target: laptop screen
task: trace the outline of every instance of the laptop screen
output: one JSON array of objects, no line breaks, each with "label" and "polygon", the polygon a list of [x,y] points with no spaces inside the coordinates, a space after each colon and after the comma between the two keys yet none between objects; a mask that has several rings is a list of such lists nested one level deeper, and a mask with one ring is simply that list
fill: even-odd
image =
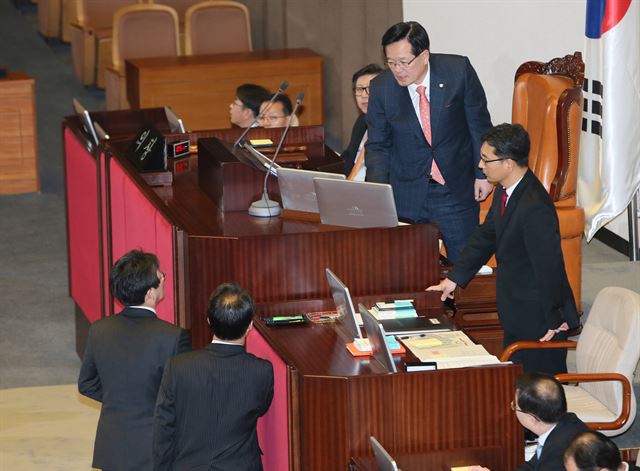
[{"label": "laptop screen", "polygon": [[363,338],[361,330],[356,318],[356,314],[348,287],[328,268],[325,269],[327,280],[331,289],[332,296],[338,313],[342,321],[348,328],[352,337],[357,338]]},{"label": "laptop screen", "polygon": [[285,209],[307,212],[318,213],[319,211],[314,183],[314,178],[322,178],[344,180],[345,176],[342,174],[335,174],[324,172],[282,168],[278,172],[278,182],[283,205]]},{"label": "laptop screen", "polygon": [[359,311],[362,317],[365,331],[366,331],[374,358],[388,371],[393,373],[397,372],[397,369],[390,351],[385,339],[385,332],[383,327],[363,305],[359,303]]}]

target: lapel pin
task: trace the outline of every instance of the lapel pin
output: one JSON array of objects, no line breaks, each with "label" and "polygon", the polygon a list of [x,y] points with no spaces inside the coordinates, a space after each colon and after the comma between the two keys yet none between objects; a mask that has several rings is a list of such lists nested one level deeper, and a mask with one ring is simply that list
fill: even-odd
[{"label": "lapel pin", "polygon": [[438,87],[440,88],[444,88],[444,84],[442,83],[438,83]]}]

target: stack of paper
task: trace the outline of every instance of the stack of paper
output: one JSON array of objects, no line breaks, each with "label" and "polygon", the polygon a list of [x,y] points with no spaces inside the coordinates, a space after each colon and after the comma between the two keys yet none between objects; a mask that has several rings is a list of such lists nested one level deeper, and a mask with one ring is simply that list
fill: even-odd
[{"label": "stack of paper", "polygon": [[376,305],[371,308],[370,312],[376,319],[381,320],[395,319],[402,318],[417,317],[417,313],[411,301],[396,301],[391,303],[377,302]]}]

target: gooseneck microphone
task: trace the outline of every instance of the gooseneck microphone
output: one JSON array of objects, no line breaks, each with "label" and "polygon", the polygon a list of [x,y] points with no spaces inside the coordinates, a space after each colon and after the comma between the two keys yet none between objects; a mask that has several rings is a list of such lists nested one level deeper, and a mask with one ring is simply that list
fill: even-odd
[{"label": "gooseneck microphone", "polygon": [[266,107],[260,112],[256,116],[252,122],[243,132],[235,142],[233,148],[235,149],[242,140],[254,126],[264,115],[269,109],[277,97],[283,93],[288,87],[288,82],[284,80],[280,85],[269,101]]},{"label": "gooseneck microphone", "polygon": [[273,201],[269,199],[267,187],[268,179],[283,144],[290,128],[293,119],[296,115],[298,109],[304,98],[304,92],[300,92],[296,98],[296,102],[283,133],[266,172],[263,185],[263,195],[261,199],[252,203],[249,209],[249,214],[253,216],[266,217],[271,217],[278,216],[281,211],[280,205],[277,201]]}]

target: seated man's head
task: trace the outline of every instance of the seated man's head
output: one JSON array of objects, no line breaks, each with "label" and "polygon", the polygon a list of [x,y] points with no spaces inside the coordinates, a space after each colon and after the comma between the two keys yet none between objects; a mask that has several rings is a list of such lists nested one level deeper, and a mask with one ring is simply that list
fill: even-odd
[{"label": "seated man's head", "polygon": [[249,127],[258,114],[261,103],[265,100],[269,100],[271,95],[267,89],[259,85],[253,84],[242,84],[236,90],[236,95],[233,101],[229,106],[229,111],[231,123],[237,126],[244,128]]},{"label": "seated man's head", "polygon": [[506,188],[520,179],[522,175],[528,168],[528,157],[530,149],[530,140],[527,131],[519,124],[503,123],[488,130],[481,138],[481,158],[478,166],[485,174],[489,182],[502,184]]},{"label": "seated man's head", "polygon": [[214,338],[227,341],[238,341],[243,342],[252,325],[252,320],[254,312],[254,303],[252,297],[238,285],[234,283],[224,283],[217,287],[210,297],[207,313],[207,319]]},{"label": "seated man's head", "polygon": [[270,100],[265,100],[260,106],[260,111],[263,115],[259,122],[262,127],[269,128],[285,127],[287,124],[293,110],[292,102],[286,94],[280,94],[268,108],[267,107]]},{"label": "seated man's head", "polygon": [[567,471],[616,471],[624,469],[619,450],[615,443],[601,433],[593,431],[587,431],[576,436],[565,452],[564,457],[564,464]]},{"label": "seated man's head", "polygon": [[368,108],[369,92],[369,85],[372,79],[378,75],[384,70],[374,62],[362,68],[355,72],[352,78],[352,86],[357,106],[361,112],[366,114]]},{"label": "seated man's head", "polygon": [[517,380],[514,400],[511,405],[519,421],[524,427],[538,435],[547,431],[550,427],[559,422],[566,412],[567,406],[565,394],[561,384],[552,376],[544,374],[528,372],[520,376]]},{"label": "seated man's head", "polygon": [[116,261],[110,271],[109,279],[111,292],[116,299],[126,306],[137,306],[144,305],[153,307],[164,298],[164,285],[165,275],[159,269],[159,263],[156,255],[138,250],[132,250]]}]

